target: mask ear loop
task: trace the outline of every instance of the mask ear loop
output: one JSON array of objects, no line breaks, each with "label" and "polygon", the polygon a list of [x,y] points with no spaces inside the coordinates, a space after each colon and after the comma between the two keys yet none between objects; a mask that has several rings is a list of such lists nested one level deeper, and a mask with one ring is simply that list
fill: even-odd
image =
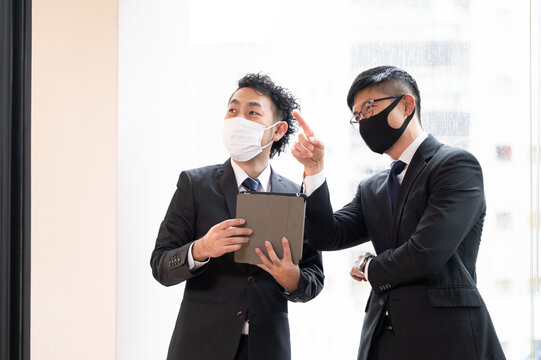
[{"label": "mask ear loop", "polygon": [[409,124],[415,113],[415,107],[413,111],[409,116],[407,116],[403,123],[401,127],[396,130],[402,131],[406,130],[405,129]]},{"label": "mask ear loop", "polygon": [[283,122],[284,121],[281,121],[277,122],[274,124],[266,128],[263,129],[266,130],[270,129]]},{"label": "mask ear loop", "polygon": [[[278,122],[277,122],[269,127],[268,127],[263,130],[267,130],[270,129],[283,122],[284,121],[280,121]],[[271,145],[274,141],[275,140],[271,140],[271,142],[266,145],[260,148],[263,150]]]}]

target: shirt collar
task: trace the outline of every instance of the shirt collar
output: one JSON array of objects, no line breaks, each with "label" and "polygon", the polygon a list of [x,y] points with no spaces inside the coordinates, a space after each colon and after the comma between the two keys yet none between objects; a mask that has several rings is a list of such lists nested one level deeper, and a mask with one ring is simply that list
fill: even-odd
[{"label": "shirt collar", "polygon": [[408,165],[410,164],[412,159],[418,148],[421,144],[428,136],[428,134],[424,131],[422,131],[418,136],[406,149],[400,156],[398,160],[402,161]]},{"label": "shirt collar", "polygon": [[[271,168],[269,163],[257,178],[260,182],[260,186],[258,189],[266,192],[270,191],[270,182]],[[234,161],[230,159],[231,164],[234,172],[237,184],[237,188],[240,190],[242,186],[242,182],[248,177],[249,177],[243,169]]]}]

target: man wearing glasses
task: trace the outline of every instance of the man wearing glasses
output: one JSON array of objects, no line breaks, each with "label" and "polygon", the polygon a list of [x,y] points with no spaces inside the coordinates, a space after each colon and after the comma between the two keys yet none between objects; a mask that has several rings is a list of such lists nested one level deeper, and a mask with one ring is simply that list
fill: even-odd
[{"label": "man wearing glasses", "polygon": [[486,208],[481,167],[475,157],[465,150],[444,145],[422,130],[420,119],[421,109],[420,94],[415,80],[403,70],[390,66],[381,66],[364,71],[354,80],[347,97],[348,106],[354,112],[351,122],[357,126],[363,139],[372,151],[390,156],[393,161],[390,170],[384,170],[361,182],[352,201],[343,208],[333,213],[327,184],[323,170],[324,146],[301,116],[294,113],[305,132],[300,134],[292,150],[293,155],[304,165],[305,192],[308,196],[306,229],[312,246],[319,250],[339,250],[372,241],[377,255],[366,253],[357,260],[350,273],[355,280],[368,282],[372,289],[366,308],[358,359],[505,359],[488,312],[476,285],[476,262]]}]

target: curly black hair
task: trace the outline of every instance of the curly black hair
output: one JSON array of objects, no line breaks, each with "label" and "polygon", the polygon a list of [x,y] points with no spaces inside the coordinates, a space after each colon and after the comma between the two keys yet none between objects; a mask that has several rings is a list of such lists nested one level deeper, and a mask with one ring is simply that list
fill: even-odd
[{"label": "curly black hair", "polygon": [[287,145],[291,136],[295,131],[296,121],[291,113],[295,109],[300,110],[300,106],[295,98],[288,89],[275,84],[268,75],[260,73],[248,73],[238,81],[238,87],[235,92],[242,88],[251,88],[270,98],[275,107],[274,116],[274,122],[283,121],[287,123],[288,127],[287,131],[281,139],[273,143],[271,147],[270,158],[285,151]]}]

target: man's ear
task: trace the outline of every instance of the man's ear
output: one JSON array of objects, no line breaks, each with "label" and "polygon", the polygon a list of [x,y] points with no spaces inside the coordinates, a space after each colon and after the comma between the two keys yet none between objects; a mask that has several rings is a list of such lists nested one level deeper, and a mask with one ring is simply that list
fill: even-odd
[{"label": "man's ear", "polygon": [[275,141],[279,141],[284,135],[287,131],[288,130],[288,126],[287,122],[283,121],[281,121],[279,125],[276,126],[276,132],[274,133],[273,140]]},{"label": "man's ear", "polygon": [[404,107],[404,112],[406,116],[407,116],[411,115],[415,108],[415,99],[412,95],[408,94],[405,94],[402,99],[402,103]]}]

